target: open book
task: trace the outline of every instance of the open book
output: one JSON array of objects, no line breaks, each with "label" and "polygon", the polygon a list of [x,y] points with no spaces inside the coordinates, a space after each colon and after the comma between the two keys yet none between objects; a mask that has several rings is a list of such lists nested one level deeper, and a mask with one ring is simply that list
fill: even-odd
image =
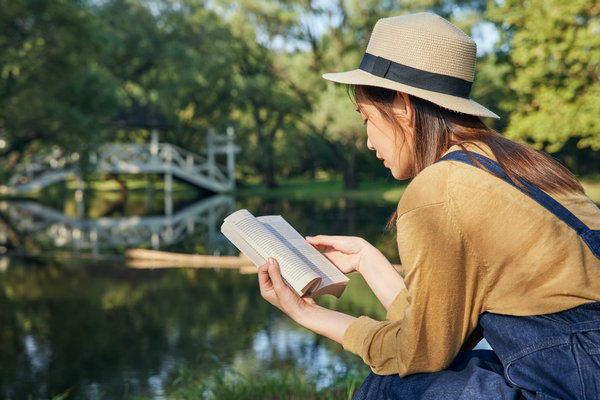
[{"label": "open book", "polygon": [[339,298],[347,285],[348,278],[340,271],[325,257],[311,245],[281,216],[267,216],[255,217],[247,210],[241,209],[226,217],[220,229],[226,237],[257,266],[263,265],[271,257],[275,258],[279,263],[281,274],[286,283],[301,296],[307,294],[313,297],[317,297],[323,294],[331,294]]}]

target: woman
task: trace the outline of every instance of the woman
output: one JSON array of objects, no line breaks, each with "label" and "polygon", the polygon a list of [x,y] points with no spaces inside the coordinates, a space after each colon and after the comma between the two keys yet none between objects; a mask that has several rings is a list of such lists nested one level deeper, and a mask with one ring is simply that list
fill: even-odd
[{"label": "woman", "polygon": [[[491,399],[501,398],[600,399],[600,210],[587,198],[575,177],[551,158],[523,145],[507,140],[484,125],[479,117],[498,117],[469,98],[475,65],[476,44],[458,28],[434,14],[422,13],[378,20],[358,70],[324,75],[326,79],[353,86],[356,104],[366,126],[367,144],[397,179],[413,178],[401,199],[396,214],[397,240],[404,271],[404,280],[380,252],[361,238],[318,236],[306,239],[320,250],[344,273],[359,271],[387,310],[387,321],[376,321],[364,316],[357,318],[317,306],[311,299],[298,297],[281,279],[277,262],[272,259],[258,270],[262,296],[306,328],[330,338],[362,357],[373,370],[354,398],[406,398]],[[471,350],[483,335],[493,350]]]}]

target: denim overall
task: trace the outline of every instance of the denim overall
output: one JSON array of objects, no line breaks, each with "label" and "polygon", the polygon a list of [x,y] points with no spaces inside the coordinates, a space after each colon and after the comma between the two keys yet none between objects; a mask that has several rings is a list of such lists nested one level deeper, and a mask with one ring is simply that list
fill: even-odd
[{"label": "denim overall", "polygon": [[[557,313],[521,317],[484,312],[480,317],[478,328],[493,350],[474,350],[461,352],[447,369],[438,372],[415,374],[402,378],[397,375],[378,375],[371,373],[354,396],[354,400],[371,399],[507,399],[600,400],[600,302],[592,302]],[[523,181],[527,194],[577,231],[596,256],[600,259],[600,231],[591,230],[568,210],[538,188]],[[475,153],[471,153],[483,166],[514,186],[495,161]],[[477,166],[463,151],[448,153],[442,160],[455,160]]]}]

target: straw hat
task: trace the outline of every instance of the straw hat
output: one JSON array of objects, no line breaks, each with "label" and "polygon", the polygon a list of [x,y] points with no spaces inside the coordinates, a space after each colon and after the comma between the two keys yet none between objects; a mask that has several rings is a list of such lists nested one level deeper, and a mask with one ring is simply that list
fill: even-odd
[{"label": "straw hat", "polygon": [[375,25],[362,61],[358,69],[345,72],[323,74],[324,79],[344,84],[376,86],[404,92],[429,101],[442,107],[462,113],[483,117],[499,118],[499,116],[469,98],[470,92],[474,77],[476,58],[476,44],[471,38],[458,28],[436,14],[426,12],[380,19]]}]

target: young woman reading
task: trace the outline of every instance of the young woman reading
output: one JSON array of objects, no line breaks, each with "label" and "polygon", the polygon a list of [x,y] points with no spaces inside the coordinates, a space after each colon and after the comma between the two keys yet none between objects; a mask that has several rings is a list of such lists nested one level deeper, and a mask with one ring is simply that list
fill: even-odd
[{"label": "young woman reading", "polygon": [[[586,195],[575,177],[553,159],[526,146],[506,139],[486,126],[479,118],[498,116],[469,98],[475,67],[476,44],[458,28],[434,14],[422,13],[379,20],[376,24],[360,67],[353,71],[323,75],[326,79],[352,86],[357,108],[366,126],[367,145],[398,180],[412,178],[399,204],[395,215],[398,247],[402,262],[404,279],[377,249],[359,237],[317,236],[306,239],[320,250],[344,273],[359,272],[387,310],[387,319],[379,322],[365,316],[357,318],[318,306],[309,298],[299,297],[283,283],[275,259],[258,268],[261,296],[305,327],[342,344],[344,348],[361,356],[373,370],[354,398],[451,399],[600,399],[600,210]],[[483,336],[494,350],[471,350]]]}]

